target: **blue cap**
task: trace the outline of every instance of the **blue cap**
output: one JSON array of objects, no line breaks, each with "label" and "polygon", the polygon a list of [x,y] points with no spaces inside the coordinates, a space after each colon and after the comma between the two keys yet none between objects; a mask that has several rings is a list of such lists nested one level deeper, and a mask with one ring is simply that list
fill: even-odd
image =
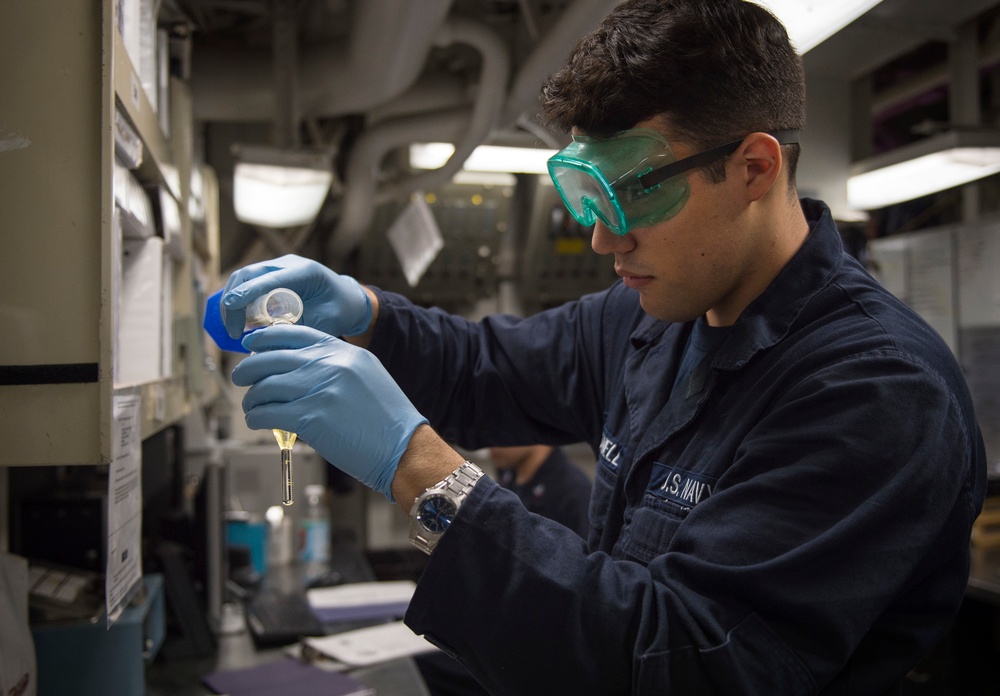
[{"label": "blue cap", "polygon": [[220,349],[231,352],[250,353],[241,345],[242,338],[234,339],[227,333],[221,314],[221,300],[223,293],[224,287],[209,297],[206,304],[206,309],[203,323],[203,327]]}]

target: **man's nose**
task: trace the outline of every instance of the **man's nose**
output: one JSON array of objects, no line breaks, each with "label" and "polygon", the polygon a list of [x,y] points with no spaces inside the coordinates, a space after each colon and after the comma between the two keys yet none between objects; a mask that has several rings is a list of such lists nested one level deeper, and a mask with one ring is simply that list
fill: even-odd
[{"label": "man's nose", "polygon": [[629,250],[635,245],[630,233],[623,235],[617,235],[612,231],[599,219],[595,222],[592,234],[592,247],[595,252],[602,255],[617,253]]}]

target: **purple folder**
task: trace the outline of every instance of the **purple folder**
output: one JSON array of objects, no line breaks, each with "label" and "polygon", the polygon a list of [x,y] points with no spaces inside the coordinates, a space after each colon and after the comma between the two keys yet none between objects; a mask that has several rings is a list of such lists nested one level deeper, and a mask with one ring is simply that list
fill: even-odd
[{"label": "purple folder", "polygon": [[314,665],[289,658],[285,658],[248,668],[214,672],[202,677],[202,682],[215,693],[231,696],[372,696],[375,691],[349,675],[320,669]]}]

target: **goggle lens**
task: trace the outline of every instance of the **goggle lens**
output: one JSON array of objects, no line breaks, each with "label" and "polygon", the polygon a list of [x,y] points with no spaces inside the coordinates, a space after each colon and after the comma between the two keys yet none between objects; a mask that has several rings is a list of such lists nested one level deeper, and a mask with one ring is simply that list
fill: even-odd
[{"label": "goggle lens", "polygon": [[622,220],[617,207],[610,201],[605,185],[591,174],[571,166],[554,166],[550,164],[550,173],[558,191],[568,210],[581,225],[588,226],[593,225],[598,218],[607,226],[616,228],[621,225]]},{"label": "goggle lens", "polygon": [[658,132],[646,129],[633,129],[605,140],[576,135],[573,142],[549,160],[549,172],[558,191],[568,210],[581,225],[593,225],[599,218],[614,234],[623,235],[633,228],[651,224],[676,214],[687,198],[687,181],[683,179],[654,186],[647,192],[637,179],[644,172],[675,160],[665,139]]}]

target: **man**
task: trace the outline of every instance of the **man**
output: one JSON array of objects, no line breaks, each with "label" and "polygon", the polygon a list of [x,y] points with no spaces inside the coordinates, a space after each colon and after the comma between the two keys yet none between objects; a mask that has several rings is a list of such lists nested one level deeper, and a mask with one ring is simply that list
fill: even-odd
[{"label": "man", "polygon": [[[243,340],[251,355],[232,373],[235,384],[250,387],[243,402],[249,427],[290,429],[339,467],[395,500],[411,518],[414,543],[432,553],[405,618],[410,627],[454,655],[492,694],[873,694],[891,692],[946,631],[961,601],[967,579],[970,527],[984,500],[985,454],[963,376],[948,348],[921,319],[876,284],[844,250],[829,211],[820,202],[795,200],[796,134],[804,122],[803,70],[780,24],[759,6],[739,0],[625,0],[576,50],[543,91],[542,117],[578,136],[552,163],[552,173],[573,215],[594,225],[592,248],[613,257],[621,281],[607,290],[528,318],[493,317],[476,324],[410,303],[292,256],[234,272],[223,301],[230,334],[240,335],[245,304],[274,286],[292,287],[304,298],[306,325],[263,328]],[[517,498],[463,462],[441,437],[467,448],[528,442],[589,442],[597,459],[588,544],[560,525],[527,514]]]},{"label": "man", "polygon": [[529,511],[556,521],[578,533],[585,540],[589,534],[588,507],[592,487],[587,475],[571,462],[561,448],[537,444],[523,446],[493,447],[489,448],[489,458],[497,470],[497,482],[503,487],[515,493]]}]

